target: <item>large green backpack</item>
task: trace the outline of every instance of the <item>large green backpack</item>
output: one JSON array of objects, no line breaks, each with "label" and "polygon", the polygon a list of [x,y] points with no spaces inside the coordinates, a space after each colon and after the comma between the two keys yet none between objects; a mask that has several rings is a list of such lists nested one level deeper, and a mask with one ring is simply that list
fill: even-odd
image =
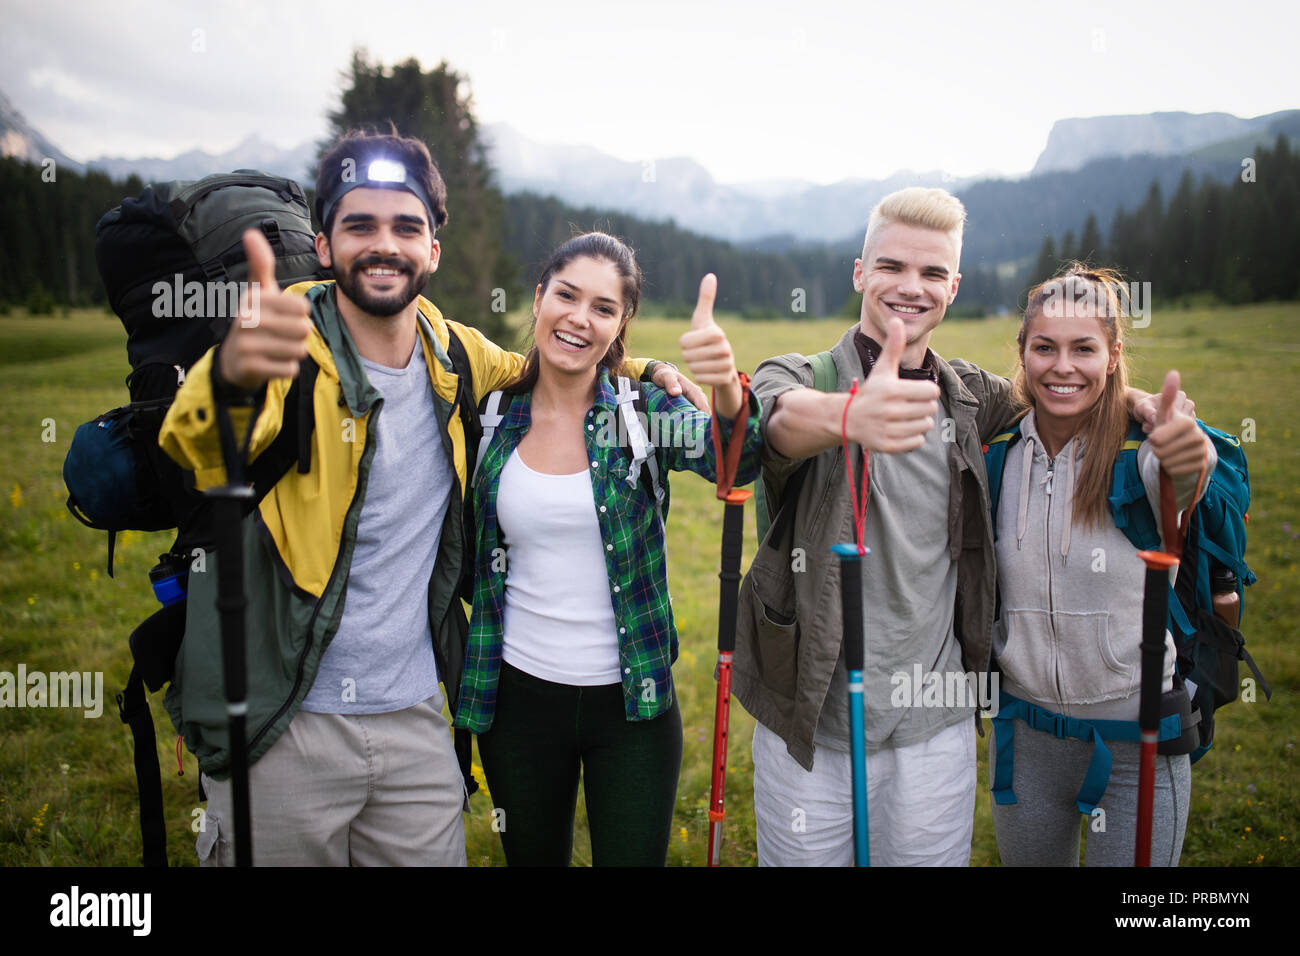
[{"label": "large green backpack", "polygon": [[[814,371],[814,386],[818,391],[830,393],[836,391],[838,379],[833,357],[828,350],[807,357]],[[762,543],[767,536],[772,520],[773,513],[770,508],[766,471],[755,483],[755,496],[758,542]],[[776,513],[781,513],[792,495],[796,496],[811,463],[809,458],[787,481],[785,487],[778,498]]]}]

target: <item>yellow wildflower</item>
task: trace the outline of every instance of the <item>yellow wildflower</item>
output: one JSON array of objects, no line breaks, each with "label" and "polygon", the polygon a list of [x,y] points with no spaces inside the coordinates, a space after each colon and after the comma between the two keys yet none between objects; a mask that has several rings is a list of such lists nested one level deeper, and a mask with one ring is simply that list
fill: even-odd
[{"label": "yellow wildflower", "polygon": [[16,509],[22,505],[22,494],[19,484],[15,483],[9,497],[12,507]]}]

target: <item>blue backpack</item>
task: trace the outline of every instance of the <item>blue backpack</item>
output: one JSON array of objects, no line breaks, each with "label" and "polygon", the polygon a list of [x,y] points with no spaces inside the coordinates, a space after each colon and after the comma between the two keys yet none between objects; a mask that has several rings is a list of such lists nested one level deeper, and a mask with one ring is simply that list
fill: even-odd
[{"label": "blue backpack", "polygon": [[[1197,420],[1200,427],[1212,442],[1219,458],[1210,476],[1204,496],[1194,509],[1187,525],[1181,563],[1169,604],[1169,627],[1178,650],[1177,675],[1187,685],[1199,740],[1190,757],[1193,763],[1213,746],[1214,710],[1236,700],[1239,693],[1238,662],[1245,661],[1269,700],[1272,691],[1247,650],[1241,631],[1214,614],[1213,597],[1216,590],[1222,593],[1231,575],[1242,613],[1237,624],[1244,618],[1244,589],[1258,580],[1244,560],[1250,491],[1247,461],[1238,438]],[[1115,524],[1138,550],[1160,550],[1162,546],[1157,523],[1138,469],[1138,449],[1145,437],[1141,424],[1133,421],[1114,466],[1109,501]],[[1008,450],[1021,436],[1019,427],[993,437],[984,449],[995,532],[1000,488]]]}]

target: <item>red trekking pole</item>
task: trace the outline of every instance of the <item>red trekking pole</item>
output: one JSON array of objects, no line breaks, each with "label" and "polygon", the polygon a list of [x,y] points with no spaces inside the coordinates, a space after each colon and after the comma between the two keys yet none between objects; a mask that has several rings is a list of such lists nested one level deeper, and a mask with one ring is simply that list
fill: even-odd
[{"label": "red trekking pole", "polygon": [[717,497],[725,503],[721,553],[716,700],[709,815],[708,867],[720,866],[722,827],[725,816],[724,802],[733,652],[734,653],[743,533],[744,504],[752,496],[750,491],[732,489],[738,466],[749,414],[749,377],[741,372],[742,404],[733,427],[730,443],[724,457],[716,410],[713,425]]},{"label": "red trekking pole", "polygon": [[1168,474],[1161,468],[1160,477],[1161,520],[1165,541],[1165,552],[1145,551],[1137,553],[1147,566],[1144,591],[1139,714],[1140,756],[1135,867],[1150,867],[1154,793],[1154,786],[1169,594],[1169,571],[1179,566],[1182,546],[1172,482]]}]

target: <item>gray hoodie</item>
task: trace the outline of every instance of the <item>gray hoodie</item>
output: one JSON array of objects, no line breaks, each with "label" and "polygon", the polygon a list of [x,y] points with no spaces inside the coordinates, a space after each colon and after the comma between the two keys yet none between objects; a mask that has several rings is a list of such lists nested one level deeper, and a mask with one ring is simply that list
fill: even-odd
[{"label": "gray hoodie", "polygon": [[[1007,452],[997,516],[997,559],[1001,612],[994,630],[994,655],[1002,672],[1001,687],[1011,694],[1059,713],[1087,719],[1137,720],[1139,698],[1141,623],[1145,567],[1129,539],[1108,520],[1102,528],[1088,528],[1072,519],[1074,488],[1079,464],[1086,451],[1077,435],[1051,460],[1044,451],[1032,410],[1021,423],[1021,440]],[[1159,464],[1146,440],[1138,450],[1138,467],[1159,525]],[[1196,492],[1196,475],[1174,481],[1180,514]],[[1163,691],[1172,688],[1175,657],[1173,637],[1167,631]],[[1211,449],[1209,471],[1218,462]]]}]

